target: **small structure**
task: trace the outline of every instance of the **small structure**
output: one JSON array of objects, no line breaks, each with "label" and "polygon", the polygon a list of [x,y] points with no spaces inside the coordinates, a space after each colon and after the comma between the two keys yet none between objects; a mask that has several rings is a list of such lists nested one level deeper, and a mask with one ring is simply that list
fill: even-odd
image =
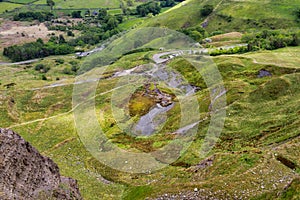
[{"label": "small structure", "polygon": [[212,41],[212,39],[210,38],[206,38],[205,37],[204,42],[209,43],[213,42]]}]

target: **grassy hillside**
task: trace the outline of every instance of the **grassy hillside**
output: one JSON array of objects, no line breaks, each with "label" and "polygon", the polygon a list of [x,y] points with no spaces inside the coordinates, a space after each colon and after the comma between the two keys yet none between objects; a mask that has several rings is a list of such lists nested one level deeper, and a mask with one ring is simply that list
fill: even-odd
[{"label": "grassy hillside", "polygon": [[[69,85],[46,89],[30,90],[34,85],[31,74],[33,69],[19,66],[5,68],[12,73],[1,74],[1,79],[6,76],[5,80],[10,79],[18,84],[8,90],[2,85],[2,92],[0,108],[2,126],[12,128],[19,133],[42,153],[52,158],[59,166],[63,175],[70,176],[78,180],[81,191],[85,199],[141,199],[180,192],[188,196],[194,194],[194,188],[201,188],[201,194],[207,196],[222,197],[226,195],[231,197],[235,195],[245,198],[269,197],[273,199],[296,195],[299,173],[299,124],[300,74],[299,61],[292,58],[300,53],[300,47],[227,56],[216,56],[214,60],[222,74],[227,92],[227,113],[225,125],[220,138],[216,146],[207,157],[212,160],[213,165],[208,164],[199,168],[203,162],[197,153],[209,124],[209,120],[201,122],[195,140],[187,152],[183,154],[181,158],[170,166],[151,174],[129,174],[111,169],[103,165],[92,157],[82,145],[76,132],[71,104],[73,86]],[[99,113],[99,121],[111,139],[122,148],[146,151],[157,148],[169,142],[173,137],[166,137],[176,124],[179,111],[176,107],[169,112],[169,119],[164,128],[162,133],[148,138],[132,138],[123,133],[114,122],[113,117],[109,111],[111,91],[115,86],[118,78],[108,78],[100,82],[96,94],[96,113]],[[109,67],[105,77],[114,71],[131,68],[145,62],[144,58],[150,56],[145,52],[125,56]],[[176,58],[170,64],[192,82],[200,78],[191,75],[192,69],[190,65],[180,58]],[[205,116],[209,105],[208,91],[204,89],[196,93],[201,103],[201,115]],[[287,167],[281,157],[286,158],[297,165],[295,171]],[[257,78],[260,70],[268,70],[273,75],[262,78]],[[41,80],[36,86],[50,83]],[[91,73],[97,74],[99,69],[95,68]],[[283,189],[295,180],[286,191]],[[56,66],[62,69],[64,64]],[[72,76],[64,78],[72,80]],[[49,71],[50,75],[55,71]]]},{"label": "grassy hillside", "polygon": [[13,10],[13,9],[21,7],[23,5],[13,3],[5,2],[0,2],[0,14],[4,13],[4,12]]},{"label": "grassy hillside", "polygon": [[144,26],[163,26],[175,29],[178,29],[191,26],[200,25],[204,22],[205,18],[200,16],[200,9],[203,5],[208,4],[214,5],[215,9],[212,14],[208,18],[208,25],[206,29],[210,32],[221,30],[225,32],[238,31],[245,31],[252,28],[254,29],[269,28],[284,28],[299,27],[300,25],[296,21],[296,17],[294,13],[296,7],[298,7],[300,2],[297,0],[287,0],[283,1],[279,0],[249,0],[245,1],[225,0],[215,0],[211,1],[203,0],[189,0],[172,9],[165,13],[161,14],[157,17],[146,21]]},{"label": "grassy hillside", "polygon": [[206,4],[211,4],[216,5],[220,1],[218,0],[188,0],[186,1],[181,3],[164,13],[160,14],[160,15],[145,21],[144,26],[156,26],[167,27],[171,29],[175,29],[175,30],[186,27],[186,28],[192,26],[196,25],[202,22],[204,19],[200,14],[200,7]]},{"label": "grassy hillside", "polygon": [[[128,128],[153,106],[158,101],[143,94],[157,86],[153,83],[139,87],[128,101],[128,108],[131,119],[116,119],[128,110],[120,108],[119,113],[113,113],[113,92],[118,88],[131,83],[129,79],[123,86],[119,81],[123,78],[113,77],[115,73],[141,66],[151,67],[154,63],[151,59],[155,53],[162,52],[154,49],[128,52],[136,46],[149,47],[162,47],[173,49],[180,45],[187,49],[185,40],[172,41],[177,37],[166,30],[156,34],[149,34],[151,29],[142,30],[134,29],[127,33],[125,39],[121,37],[111,42],[109,47],[102,51],[102,57],[98,56],[78,59],[71,55],[47,57],[31,64],[0,66],[0,123],[2,127],[11,128],[20,134],[44,155],[48,156],[58,164],[62,175],[69,176],[77,180],[83,197],[88,200],[101,199],[136,199],[155,198],[165,196],[176,199],[203,197],[214,199],[299,199],[300,175],[300,121],[299,117],[300,111],[300,47],[287,47],[271,51],[259,50],[242,54],[224,55],[211,57],[222,76],[226,93],[226,117],[224,127],[219,138],[209,137],[207,144],[217,143],[209,154],[202,157],[198,151],[205,140],[212,114],[210,88],[205,84],[205,80],[187,60],[179,56],[166,63],[179,73],[191,84],[198,87],[196,98],[199,103],[199,126],[191,144],[185,152],[180,152],[180,158],[161,170],[142,174],[127,173],[110,168],[99,161],[84,146],[75,122],[75,111],[81,111],[78,107],[72,108],[73,91],[76,72],[82,66],[80,72],[101,79],[96,87],[95,94],[89,92],[89,88],[85,88],[84,97],[91,95],[91,99],[95,98],[95,108],[96,120],[104,131],[109,141],[126,151],[147,153],[156,151],[176,139],[175,133],[180,125],[181,108],[178,98],[173,99],[174,105],[166,114],[167,120],[159,133],[146,137],[126,133],[121,126]],[[281,28],[298,29],[300,24],[296,22],[293,10],[300,4],[299,0],[187,0],[157,16],[141,18],[134,16],[119,26],[125,29],[137,26],[157,26],[178,29],[192,27],[207,22],[206,30],[210,33],[215,31],[232,33],[213,36],[210,45],[219,46],[241,43],[242,32],[263,29],[274,29]],[[120,1],[103,1],[55,0],[55,9],[67,10],[99,7],[118,8]],[[36,8],[49,11],[45,0],[39,0],[32,6],[23,6],[21,10],[32,10]],[[200,15],[200,9],[206,4],[212,4],[215,8],[211,15],[204,17]],[[157,88],[171,96],[178,92],[170,89],[163,83],[158,82]],[[201,56],[197,54],[195,60],[206,73]],[[155,158],[163,164],[168,155]],[[97,67],[100,63],[108,64],[107,68]],[[136,73],[143,73],[144,68],[136,68]],[[110,9],[110,13],[118,13],[120,9]],[[108,147],[99,143],[99,149]],[[195,110],[191,105],[188,111]],[[194,119],[197,114],[188,116]]]}]

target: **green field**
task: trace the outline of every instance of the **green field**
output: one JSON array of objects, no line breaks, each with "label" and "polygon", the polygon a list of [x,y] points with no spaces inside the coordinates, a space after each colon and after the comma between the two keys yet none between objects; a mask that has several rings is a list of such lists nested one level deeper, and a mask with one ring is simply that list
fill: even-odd
[{"label": "green field", "polygon": [[112,15],[121,14],[122,14],[122,10],[120,9],[112,9],[108,10],[108,13]]},{"label": "green field", "polygon": [[11,3],[5,2],[0,2],[0,14],[4,13],[4,12],[13,10],[16,8],[18,8],[22,6],[23,5]]},{"label": "green field", "polygon": [[[71,9],[90,8],[119,8],[120,2],[119,0],[90,0],[87,2],[88,1],[74,0],[66,0],[68,1],[60,0],[54,0],[55,4],[54,9]],[[46,4],[46,1],[44,0],[40,0],[36,2],[34,3],[36,4]]]}]

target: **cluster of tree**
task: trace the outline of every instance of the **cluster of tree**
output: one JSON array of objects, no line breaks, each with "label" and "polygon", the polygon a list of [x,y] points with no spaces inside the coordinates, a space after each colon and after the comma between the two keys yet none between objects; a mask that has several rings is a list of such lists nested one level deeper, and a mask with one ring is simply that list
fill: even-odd
[{"label": "cluster of tree", "polygon": [[236,47],[228,49],[217,49],[209,53],[211,56],[215,56],[225,54],[239,54],[248,52],[248,50],[247,46],[243,46],[239,47]]},{"label": "cluster of tree", "polygon": [[56,3],[52,0],[47,0],[46,2],[49,7],[50,5],[51,10],[53,10],[53,8],[55,4]]},{"label": "cluster of tree", "polygon": [[299,8],[295,10],[295,14],[297,18],[297,21],[300,21],[300,8]]},{"label": "cluster of tree", "polygon": [[159,2],[151,1],[144,4],[140,4],[142,5],[137,6],[136,10],[137,14],[143,17],[149,14],[150,13],[152,13],[154,15],[159,14],[161,10],[161,7]]},{"label": "cluster of tree", "polygon": [[14,21],[28,21],[37,20],[41,22],[47,21],[51,21],[54,17],[54,15],[52,13],[48,12],[34,12],[28,11],[30,12],[23,12],[16,14],[13,18]]},{"label": "cluster of tree", "polygon": [[154,14],[158,14],[160,11],[162,6],[163,7],[171,7],[177,4],[175,3],[178,2],[182,2],[186,0],[153,0],[139,6],[135,9],[128,8],[133,6],[132,0],[127,0],[126,3],[126,4],[122,1],[120,5],[120,9],[121,8],[124,15],[138,15],[145,16],[149,14],[150,13]]},{"label": "cluster of tree", "polygon": [[10,47],[4,48],[3,55],[8,57],[9,58],[13,61],[17,62],[18,61],[28,60],[38,58],[40,58],[52,55],[63,55],[73,53],[75,52],[74,47],[73,47],[66,43],[62,36],[58,37],[51,37],[51,39],[45,45],[41,39],[39,39],[35,42],[28,43],[21,45],[15,45]]},{"label": "cluster of tree", "polygon": [[69,29],[68,26],[58,25],[54,25],[56,26],[48,26],[48,30],[65,31],[67,31]]},{"label": "cluster of tree", "polygon": [[[3,55],[9,58],[14,61],[19,61],[32,59],[37,58],[45,57],[51,55],[62,55],[72,53],[74,52],[74,47],[79,46],[94,45],[120,32],[117,25],[123,21],[123,17],[119,15],[112,16],[107,13],[107,9],[100,9],[95,18],[88,22],[79,23],[75,25],[69,26],[53,26],[48,28],[52,29],[66,31],[68,36],[74,36],[72,30],[78,30],[82,31],[80,36],[76,38],[66,41],[62,35],[58,37],[52,36],[49,41],[45,44],[40,40],[22,45],[15,45],[4,49]],[[16,19],[38,19],[42,21],[46,20],[49,21],[52,19],[53,15],[50,13],[46,13],[43,15],[39,12],[28,12],[26,13],[19,13]],[[72,17],[81,17],[81,11],[72,11]],[[91,22],[95,24],[95,26],[91,26]],[[52,16],[48,18],[45,18],[45,16]],[[44,16],[44,18],[40,17]]]},{"label": "cluster of tree", "polygon": [[[74,46],[85,46],[86,44],[93,45],[97,44],[103,40],[105,40],[114,35],[120,32],[118,25],[119,24],[123,21],[123,17],[120,15],[115,15],[115,16],[108,14],[107,9],[103,9],[105,8],[99,10],[96,18],[94,19],[90,19],[92,20],[87,23],[79,23],[75,25],[66,27],[67,28],[57,27],[60,30],[68,30],[68,36],[72,36],[70,30],[78,30],[82,31],[81,35],[80,36],[69,41],[68,42],[69,45]],[[91,26],[92,22],[96,26]],[[56,27],[52,27],[51,29],[55,28]]]},{"label": "cluster of tree", "polygon": [[82,18],[81,11],[80,10],[78,11],[74,11],[71,13],[71,17],[74,18]]},{"label": "cluster of tree", "polygon": [[256,33],[245,34],[242,38],[242,42],[244,42],[248,44],[249,45],[241,47],[237,47],[230,49],[218,49],[211,52],[210,53],[211,56],[215,56],[223,54],[232,54],[243,53],[251,51],[261,50],[272,50],[289,46],[299,46],[300,44],[300,31],[296,32],[291,32],[280,30],[282,31],[276,30],[265,30],[260,32]]},{"label": "cluster of tree", "polygon": [[200,26],[195,26],[197,27],[192,27],[185,29],[180,30],[180,32],[181,32],[187,35],[193,39],[194,40],[198,42],[201,42],[207,35],[207,31],[206,33],[205,29]]},{"label": "cluster of tree", "polygon": [[201,16],[205,17],[209,15],[213,12],[214,8],[213,5],[207,4],[208,5],[204,5],[200,10],[200,12]]},{"label": "cluster of tree", "polygon": [[242,41],[248,44],[248,51],[253,51],[261,49],[272,50],[285,47],[288,46],[298,46],[300,43],[300,32],[293,32],[274,30],[266,30],[257,33],[247,34],[242,37]]},{"label": "cluster of tree", "polygon": [[163,7],[171,7],[175,5],[175,1],[173,0],[161,0],[160,2],[160,6]]}]

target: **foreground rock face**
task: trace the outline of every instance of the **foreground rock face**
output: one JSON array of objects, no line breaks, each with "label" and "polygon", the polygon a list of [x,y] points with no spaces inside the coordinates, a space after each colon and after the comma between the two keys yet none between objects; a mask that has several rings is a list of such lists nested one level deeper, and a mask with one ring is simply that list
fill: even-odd
[{"label": "foreground rock face", "polygon": [[21,199],[19,200],[28,199],[82,199],[76,181],[70,178],[60,176],[59,169],[57,165],[50,159],[42,155],[19,135],[10,130],[0,128],[0,199]]}]

